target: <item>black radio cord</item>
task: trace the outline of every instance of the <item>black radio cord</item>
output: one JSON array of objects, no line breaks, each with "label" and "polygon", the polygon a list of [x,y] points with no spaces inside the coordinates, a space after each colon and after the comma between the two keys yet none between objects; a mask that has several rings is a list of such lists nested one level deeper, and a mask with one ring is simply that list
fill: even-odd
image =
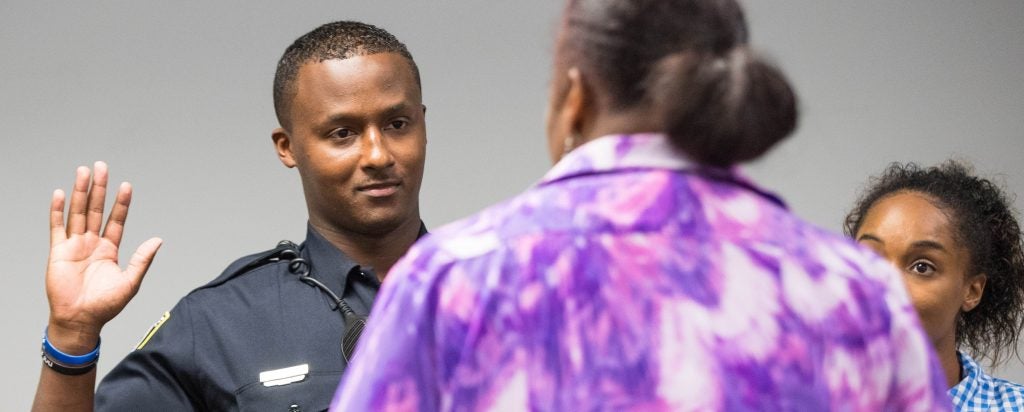
[{"label": "black radio cord", "polygon": [[[296,247],[288,247],[281,254],[281,260],[289,260],[289,271],[298,276],[299,280],[321,290],[331,298],[334,304],[333,310],[339,309],[346,324],[342,339],[342,354],[347,364],[350,362],[361,334],[365,326],[367,317],[356,314],[346,302],[320,281],[310,276],[310,266],[307,260],[300,258]],[[279,246],[295,246],[292,242],[287,245],[280,244]]]}]

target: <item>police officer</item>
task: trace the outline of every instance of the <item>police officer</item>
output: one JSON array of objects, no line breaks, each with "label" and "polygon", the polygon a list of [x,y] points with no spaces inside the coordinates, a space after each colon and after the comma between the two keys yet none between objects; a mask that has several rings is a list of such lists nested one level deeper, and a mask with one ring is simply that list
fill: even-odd
[{"label": "police officer", "polygon": [[[280,126],[271,133],[280,162],[299,171],[309,214],[307,237],[301,246],[284,241],[275,248],[237,260],[212,282],[189,293],[151,328],[135,349],[108,374],[94,394],[97,410],[326,410],[382,279],[392,265],[425,232],[419,216],[418,196],[425,159],[426,137],[418,68],[404,45],[384,30],[358,22],[335,22],[320,27],[296,40],[281,57],[274,80],[274,103]],[[131,186],[122,183],[104,228],[102,222],[108,176],[106,164],[97,161],[92,171],[79,167],[64,222],[65,193],[55,190],[51,206],[51,250],[45,279],[51,314],[42,347],[43,366],[33,409],[38,410],[90,410],[92,405],[101,327],[120,312],[136,292],[162,241],[154,237],[138,247],[124,271],[117,264],[117,253],[131,198]]]}]

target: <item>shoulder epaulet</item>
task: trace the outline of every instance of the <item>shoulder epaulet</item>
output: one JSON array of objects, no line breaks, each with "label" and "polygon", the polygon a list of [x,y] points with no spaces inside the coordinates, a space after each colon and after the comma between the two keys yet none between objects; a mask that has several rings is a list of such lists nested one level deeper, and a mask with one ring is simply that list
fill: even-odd
[{"label": "shoulder epaulet", "polygon": [[240,258],[228,266],[217,278],[193,291],[218,286],[234,278],[271,263],[283,260],[290,260],[299,257],[299,246],[292,242],[287,240],[282,240],[275,248]]}]

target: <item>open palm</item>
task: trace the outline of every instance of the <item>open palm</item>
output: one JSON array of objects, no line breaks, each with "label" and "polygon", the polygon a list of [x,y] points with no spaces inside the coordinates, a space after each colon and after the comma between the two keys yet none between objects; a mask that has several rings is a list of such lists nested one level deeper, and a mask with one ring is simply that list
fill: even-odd
[{"label": "open palm", "polygon": [[100,328],[120,312],[137,292],[144,276],[162,241],[158,238],[148,239],[135,251],[124,270],[118,265],[118,252],[131,199],[131,187],[126,183],[121,184],[106,224],[101,230],[108,177],[106,165],[97,161],[91,184],[89,169],[84,167],[78,169],[68,211],[67,224],[64,223],[64,194],[60,189],[54,192],[50,211],[51,245],[46,277],[46,289],[51,311],[51,323],[69,329],[98,334]]}]

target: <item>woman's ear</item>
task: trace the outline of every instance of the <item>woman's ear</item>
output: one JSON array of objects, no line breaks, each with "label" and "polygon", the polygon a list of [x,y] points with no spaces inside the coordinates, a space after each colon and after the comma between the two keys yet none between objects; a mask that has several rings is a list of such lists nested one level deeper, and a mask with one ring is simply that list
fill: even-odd
[{"label": "woman's ear", "polygon": [[567,72],[567,77],[568,85],[566,95],[560,113],[564,126],[569,131],[576,134],[582,134],[588,115],[586,111],[588,108],[588,101],[593,97],[584,80],[582,75],[577,67],[572,67]]},{"label": "woman's ear", "polygon": [[591,92],[588,88],[578,67],[572,67],[565,72],[564,85],[564,97],[553,100],[556,102],[549,113],[550,128],[555,134],[568,136],[582,134],[584,126],[590,115],[586,111],[591,104],[587,100],[592,98]]},{"label": "woman's ear", "polygon": [[968,312],[974,309],[981,301],[987,281],[987,275],[983,273],[972,276],[968,281],[961,309],[964,312]]},{"label": "woman's ear", "polygon": [[555,80],[547,116],[547,122],[549,150],[553,163],[558,162],[563,156],[574,148],[584,143],[585,125],[591,115],[585,112],[594,104],[587,102],[591,97],[591,93],[586,84],[580,71],[577,67],[572,67],[564,72],[564,77]]}]

